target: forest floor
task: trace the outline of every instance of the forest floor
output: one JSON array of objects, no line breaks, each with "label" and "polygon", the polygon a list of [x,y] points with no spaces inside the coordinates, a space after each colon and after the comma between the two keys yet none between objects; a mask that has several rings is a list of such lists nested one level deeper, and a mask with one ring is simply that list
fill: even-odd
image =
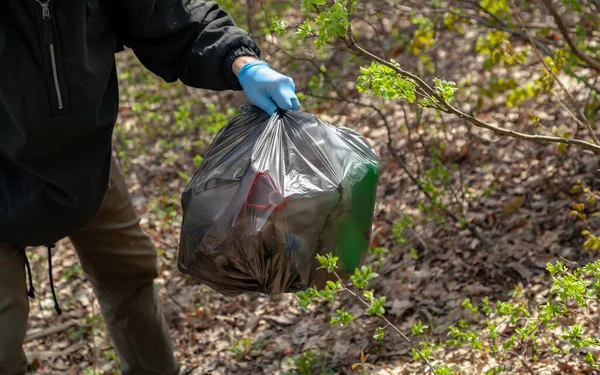
[{"label": "forest floor", "polygon": [[[467,316],[473,326],[485,327],[485,320],[468,315],[460,305],[465,298],[506,299],[517,284],[531,300],[548,289],[551,279],[545,270],[546,264],[563,258],[583,265],[597,256],[583,251],[582,224],[569,214],[577,198],[569,192],[579,179],[598,189],[596,159],[572,149],[572,157],[565,157],[550,146],[493,138],[485,132],[469,133],[468,141],[452,143],[453,148],[444,150],[441,159],[458,164],[462,182],[468,182],[476,198],[469,200],[466,217],[480,232],[486,243],[455,223],[421,222],[403,233],[409,242],[399,245],[391,229],[405,215],[421,215],[413,203],[418,191],[386,148],[387,131],[363,110],[348,114],[343,102],[310,109],[337,124],[351,127],[368,137],[380,157],[383,172],[379,186],[372,243],[373,247],[385,247],[392,252],[377,271],[381,276],[372,284],[377,293],[387,296],[387,310],[394,323],[405,333],[420,319],[433,327],[430,335],[444,339],[448,327]],[[163,83],[143,69],[127,51],[119,60],[122,94],[121,110],[114,148],[124,167],[132,199],[142,219],[142,226],[154,241],[159,252],[161,274],[157,284],[176,349],[177,360],[194,370],[193,374],[272,374],[301,373],[296,369],[303,358],[318,370],[313,373],[359,373],[352,366],[365,353],[371,374],[422,374],[426,368],[413,362],[409,344],[390,334],[381,342],[371,339],[376,324],[366,317],[343,329],[331,327],[325,315],[341,304],[356,306],[349,298],[332,305],[300,309],[294,295],[267,296],[255,294],[226,298],[177,271],[176,265],[181,213],[179,198],[188,177],[195,173],[195,156],[204,152],[216,130],[230,119],[225,109],[238,107],[243,101],[242,93],[212,93]],[[99,307],[91,286],[82,273],[73,246],[65,239],[54,250],[54,277],[64,314],[56,317],[49,289],[44,249],[36,249],[32,258],[33,274],[38,295],[31,305],[30,328],[26,350],[38,374],[118,374],[118,362],[101,318]],[[576,361],[577,352],[566,354],[549,354],[526,366],[516,358],[508,374],[589,374]],[[466,348],[441,355],[465,374],[483,374],[482,369]],[[398,108],[392,130],[401,138],[406,134],[405,120]],[[460,140],[465,130],[451,135]],[[410,148],[410,144],[399,142],[399,147]],[[456,77],[464,73],[453,67]],[[555,109],[548,103],[549,117]],[[546,104],[537,102],[538,111]]]}]

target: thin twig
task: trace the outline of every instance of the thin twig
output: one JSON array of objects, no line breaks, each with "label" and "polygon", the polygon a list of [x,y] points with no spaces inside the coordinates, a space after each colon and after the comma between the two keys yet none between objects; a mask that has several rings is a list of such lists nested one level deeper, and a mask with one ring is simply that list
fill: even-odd
[{"label": "thin twig", "polygon": [[[417,167],[417,175],[420,176],[422,172],[422,168],[421,163],[419,159],[415,150],[415,146],[412,143],[412,134],[411,125],[406,108],[405,103],[401,101],[401,106],[403,113],[405,125],[407,130],[407,134],[408,148],[410,149],[414,156],[415,163]],[[426,148],[426,144],[425,144],[420,137],[419,139],[421,142],[423,147]],[[418,120],[418,113],[417,118],[416,129],[419,125]],[[417,131],[417,135],[419,135],[418,132],[418,128]],[[392,137],[388,137],[389,140]]]},{"label": "thin twig", "polygon": [[[57,368],[50,363],[52,363],[51,359],[59,357],[66,357],[82,348],[87,344],[85,340],[80,340],[62,350],[57,351],[53,350],[35,351],[26,351],[26,356],[29,361],[33,362],[36,360],[42,360],[48,362],[53,368]],[[60,368],[60,372],[58,368],[56,373],[64,373],[64,368]]]},{"label": "thin twig", "polygon": [[24,342],[28,342],[39,339],[65,331],[74,326],[76,326],[80,323],[78,320],[72,319],[60,324],[54,325],[50,327],[42,329],[32,330],[28,332],[25,338]]},{"label": "thin twig", "polygon": [[248,0],[247,3],[247,22],[248,30],[250,35],[254,36],[256,28],[256,21],[255,17],[256,7],[256,0]]},{"label": "thin twig", "polygon": [[582,316],[583,316],[585,320],[586,320],[592,324],[597,328],[600,329],[600,325],[596,322],[590,317],[586,314],[582,312],[577,312]]},{"label": "thin twig", "polygon": [[530,374],[535,375],[536,375],[532,368],[528,365],[521,355],[513,351],[509,351],[509,353],[510,353],[519,359],[523,366],[527,369]]},{"label": "thin twig", "polygon": [[600,62],[588,56],[581,51],[575,44],[571,38],[568,30],[565,24],[551,0],[541,0],[550,13],[554,19],[558,27],[566,42],[569,46],[572,52],[596,71],[600,72]]},{"label": "thin twig", "polygon": [[480,2],[471,0],[464,0],[465,2],[470,4],[473,5],[487,14],[500,24],[505,25],[507,23],[503,20],[493,12],[491,11],[487,8],[480,4]]},{"label": "thin twig", "polygon": [[519,9],[518,8],[513,0],[510,1],[523,30],[527,35],[539,60],[544,66],[550,75],[551,74],[561,87],[573,105],[577,109],[579,117],[578,117],[559,100],[558,96],[557,98],[570,115],[575,119],[578,124],[587,128],[596,144],[600,144],[600,142],[587,118],[571,93],[562,82],[557,75],[548,65],[537,48],[535,44],[534,40],[520,15]]},{"label": "thin twig", "polygon": [[587,121],[586,122],[585,124],[569,109],[559,97],[555,95],[555,97],[560,106],[576,121],[578,125],[589,130],[590,130],[591,133],[593,138],[597,137],[596,136],[593,131],[593,130]]},{"label": "thin twig", "polygon": [[96,322],[95,315],[95,311],[94,300],[92,300],[91,305],[92,321],[91,330],[92,352],[92,353],[93,375],[96,375],[97,371],[97,350],[96,341],[95,326]]},{"label": "thin twig", "polygon": [[[387,326],[389,326],[395,331],[407,342],[411,345],[411,346],[420,356],[426,363],[432,372],[435,374],[435,369],[433,365],[429,360],[411,340],[398,328],[393,324],[383,315],[377,315],[386,322]],[[333,273],[336,277],[342,286],[342,290],[347,292],[359,300],[365,307],[369,308],[370,304],[368,303],[361,297],[356,293],[349,289],[344,286],[344,282],[335,270]]]},{"label": "thin twig", "polygon": [[[527,35],[520,30],[509,27],[504,23],[498,24],[497,25],[489,22],[485,19],[482,19],[469,14],[462,13],[451,10],[445,10],[449,13],[453,14],[458,17],[463,18],[470,19],[482,25],[490,28],[500,30],[512,34],[516,36],[523,41],[527,41]],[[534,41],[537,47],[544,51],[545,54],[550,55],[552,53],[549,47],[546,44],[536,39]]]},{"label": "thin twig", "polygon": [[[494,15],[494,19],[499,23],[495,24],[489,22],[485,19],[478,18],[468,14],[460,13],[449,10],[444,10],[463,18],[467,18],[487,27],[507,32],[516,36],[523,41],[528,41],[528,38],[526,34],[520,30],[509,27],[505,22],[484,7],[483,7],[475,1],[467,0],[462,0],[475,6],[483,11],[487,14]],[[550,41],[544,40],[540,38],[534,38],[535,45],[547,56],[554,57],[554,52],[549,48]],[[586,77],[578,76],[574,71],[568,70],[564,73],[576,79],[590,89],[599,94],[600,94],[600,89],[587,81]],[[587,67],[580,63],[576,65],[584,68]]]},{"label": "thin twig", "polygon": [[575,267],[579,268],[580,267],[578,263],[565,258],[561,256],[560,255],[559,259],[566,263],[570,264]]}]

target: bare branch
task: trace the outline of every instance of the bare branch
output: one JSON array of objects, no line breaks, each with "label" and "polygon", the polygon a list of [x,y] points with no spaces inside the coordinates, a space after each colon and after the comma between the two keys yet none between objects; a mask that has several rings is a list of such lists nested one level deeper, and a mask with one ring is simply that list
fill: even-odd
[{"label": "bare branch", "polygon": [[[489,28],[503,31],[511,34],[517,37],[524,42],[528,42],[531,40],[526,33],[521,30],[509,27],[504,21],[482,6],[477,1],[471,0],[462,0],[466,3],[472,5],[489,15],[494,15],[494,19],[498,23],[492,23],[489,19],[475,16],[467,13],[460,13],[452,10],[442,9],[437,10],[451,13],[459,17],[472,20],[479,24]],[[554,57],[554,52],[550,49],[551,41],[532,36],[535,46],[541,50],[546,55]],[[585,77],[577,75],[574,71],[565,71],[566,74],[576,79],[590,89],[600,94],[600,88],[590,83]],[[589,66],[582,63],[578,63],[577,66],[586,68]],[[529,27],[531,30],[531,25]]]},{"label": "bare branch", "polygon": [[[496,24],[494,24],[487,19],[464,13],[457,12],[453,10],[444,10],[459,17],[472,20],[480,24],[489,28],[504,31],[515,36],[524,41],[528,41],[527,35],[523,31],[509,27],[504,22]],[[534,42],[538,48],[539,48],[547,55],[552,55],[552,52],[548,46],[540,40],[534,39]]]},{"label": "bare branch", "polygon": [[464,0],[464,2],[473,5],[478,9],[482,11],[487,14],[495,20],[495,21],[504,26],[506,26],[506,22],[499,17],[494,13],[482,5],[479,1],[469,0]]},{"label": "bare branch", "polygon": [[565,24],[551,0],[541,0],[550,13],[554,19],[558,27],[566,42],[569,46],[572,52],[596,71],[600,72],[600,62],[585,54],[577,47],[571,38],[568,30]]},{"label": "bare branch", "polygon": [[568,112],[570,116],[574,118],[578,124],[588,129],[592,138],[597,145],[600,144],[600,142],[592,127],[584,113],[571,93],[562,82],[557,75],[548,65],[537,48],[535,44],[534,40],[520,15],[519,9],[513,0],[511,0],[511,4],[520,23],[522,28],[528,37],[533,47],[537,57],[544,66],[550,75],[551,74],[561,87],[573,105],[577,110],[579,117],[574,114],[557,96],[557,98],[562,107]]}]

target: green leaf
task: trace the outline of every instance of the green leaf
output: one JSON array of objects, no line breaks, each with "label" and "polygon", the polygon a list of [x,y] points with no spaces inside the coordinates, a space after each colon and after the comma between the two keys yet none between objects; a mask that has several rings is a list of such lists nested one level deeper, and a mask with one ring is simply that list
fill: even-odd
[{"label": "green leaf", "polygon": [[428,326],[424,325],[423,324],[421,320],[420,319],[417,323],[412,326],[412,331],[413,335],[418,336],[423,335],[425,329],[429,328]]},{"label": "green leaf", "polygon": [[552,265],[554,264],[548,262],[546,265],[546,268],[550,273],[553,276],[560,272],[566,272],[566,269],[563,263],[559,261],[557,261],[556,265]]},{"label": "green leaf", "polygon": [[368,266],[362,266],[361,269],[355,269],[354,275],[351,276],[350,279],[353,284],[360,289],[366,288],[368,286],[369,280],[375,278],[380,275],[372,271],[372,266]]},{"label": "green leaf", "polygon": [[372,337],[376,340],[383,340],[385,333],[384,328],[378,327],[377,326],[375,335]]},{"label": "green leaf", "polygon": [[437,78],[433,79],[435,86],[436,92],[448,103],[452,103],[454,96],[454,94],[457,90],[455,82],[450,82]]},{"label": "green leaf", "polygon": [[298,305],[302,308],[307,308],[315,295],[318,295],[314,289],[312,288],[305,289],[307,290],[297,292],[296,295],[299,299]]},{"label": "green leaf", "polygon": [[180,171],[177,171],[178,176],[182,179],[187,183],[189,183],[191,179],[191,177],[185,173]]},{"label": "green leaf", "polygon": [[585,356],[584,357],[584,362],[593,367],[595,366],[595,360],[591,352],[587,352]]},{"label": "green leaf", "polygon": [[[411,79],[403,77],[393,69],[380,63],[372,62],[368,68],[362,67],[359,69],[361,74],[357,80],[357,88],[359,92],[371,92],[375,95],[389,100],[394,99],[406,100],[412,103],[416,100],[416,85]],[[392,64],[397,65],[393,60]]]},{"label": "green leaf", "polygon": [[331,318],[330,322],[332,325],[337,324],[338,324],[343,327],[349,325],[352,320],[354,319],[353,314],[354,313],[348,312],[343,308],[339,309],[336,310],[336,311],[338,315]]},{"label": "green leaf", "polygon": [[285,34],[287,30],[287,25],[284,20],[282,20],[278,17],[274,17],[272,20],[271,27],[271,31],[275,32],[277,35],[281,36]]},{"label": "green leaf", "polygon": [[328,273],[333,273],[337,268],[337,262],[340,258],[331,255],[333,254],[329,253],[325,255],[317,255],[316,258],[322,266],[317,269],[326,269]]},{"label": "green leaf", "polygon": [[415,260],[419,259],[419,255],[417,250],[415,248],[411,248],[410,252],[411,258]]},{"label": "green leaf", "polygon": [[562,0],[563,4],[569,7],[572,11],[577,12],[582,12],[584,11],[584,7],[581,1],[579,0]]},{"label": "green leaf", "polygon": [[480,312],[478,307],[473,305],[468,297],[465,299],[464,299],[461,305],[463,307],[467,308],[473,312],[476,313]]},{"label": "green leaf", "polygon": [[313,25],[312,25],[310,20],[304,20],[300,26],[298,27],[297,32],[298,35],[301,40],[305,40],[306,39],[314,34],[314,30]]},{"label": "green leaf", "polygon": [[302,0],[302,5],[303,9],[308,10],[314,10],[319,7],[327,4],[327,0]]},{"label": "green leaf", "polygon": [[367,313],[374,315],[381,315],[385,314],[385,311],[384,306],[386,301],[386,297],[384,296],[382,297],[377,297],[379,298],[373,297],[371,300],[371,306],[367,309]]},{"label": "green leaf", "polygon": [[328,287],[333,291],[331,292],[336,292],[340,289],[342,288],[342,284],[339,281],[335,282],[328,280],[326,283],[327,287]]}]

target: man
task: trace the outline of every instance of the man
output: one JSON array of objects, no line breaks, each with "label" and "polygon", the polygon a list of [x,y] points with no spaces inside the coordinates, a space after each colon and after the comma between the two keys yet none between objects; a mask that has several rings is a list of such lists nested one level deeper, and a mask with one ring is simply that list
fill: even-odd
[{"label": "man", "polygon": [[197,0],[5,0],[0,3],[0,375],[25,374],[27,362],[22,347],[26,331],[29,308],[26,280],[26,246],[51,246],[58,240],[68,236],[76,248],[84,271],[94,288],[112,339],[119,355],[123,374],[176,374],[178,370],[168,332],[152,282],[157,275],[157,256],[151,240],[142,232],[122,175],[111,155],[111,136],[118,109],[118,91],[114,55],[123,46],[130,47],[144,66],[168,82],[179,80],[192,87],[214,90],[243,90],[252,102],[270,114],[278,108],[295,111],[300,107],[292,80],[271,69],[259,60],[260,50],[254,41],[215,3]]}]

